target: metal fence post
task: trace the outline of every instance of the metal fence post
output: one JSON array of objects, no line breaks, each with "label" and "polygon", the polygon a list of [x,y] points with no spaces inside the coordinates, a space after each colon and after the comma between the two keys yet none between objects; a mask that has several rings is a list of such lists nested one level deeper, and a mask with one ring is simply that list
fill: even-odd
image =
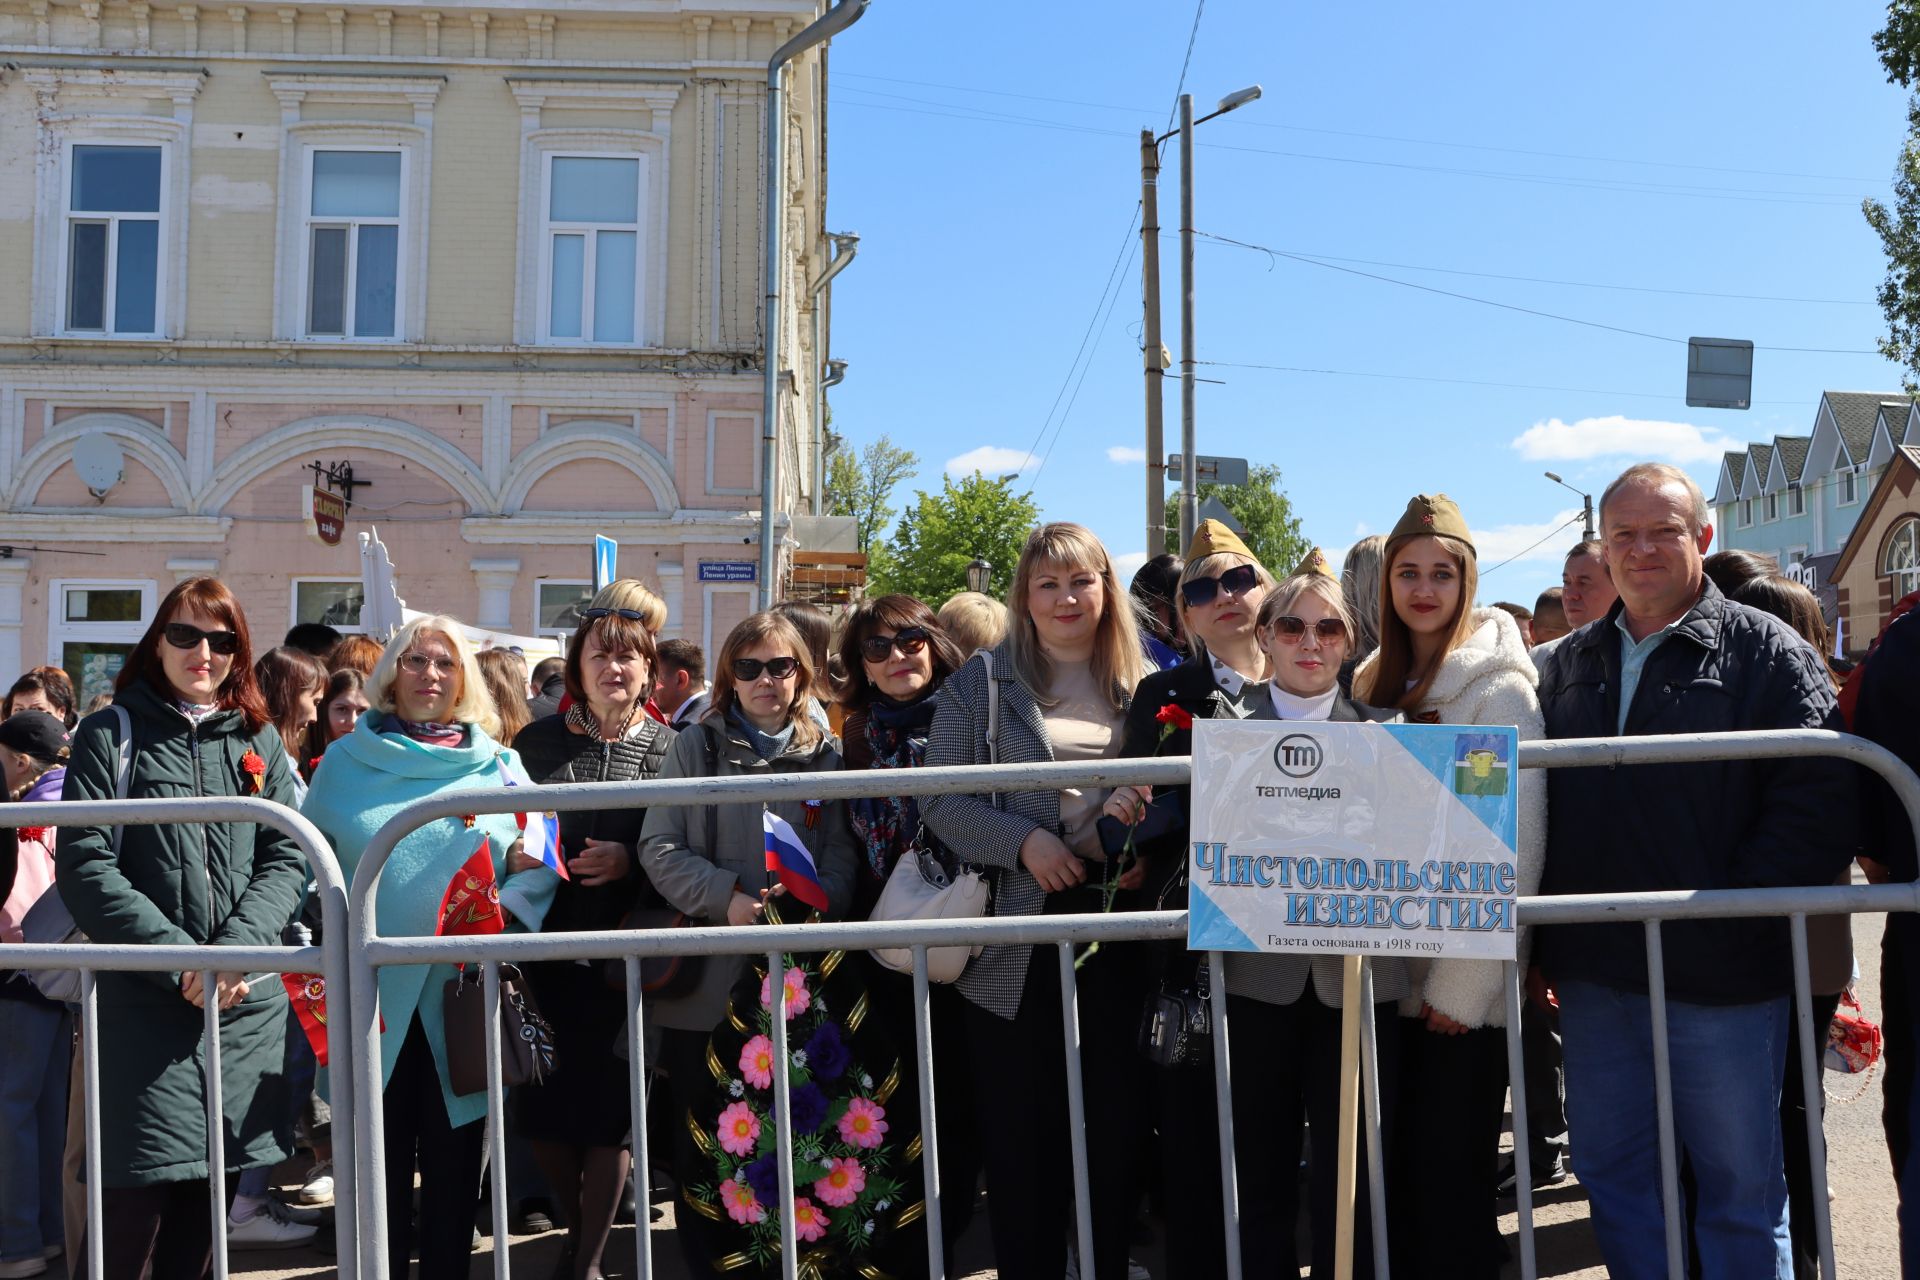
[{"label": "metal fence post", "polygon": [[86,1230],[84,1239],[89,1280],[103,1280],[103,1168],[100,1102],[99,1038],[97,975],[91,968],[82,972],[82,1077],[84,1090],[83,1111],[86,1187]]},{"label": "metal fence post", "polygon": [[229,1273],[226,1227],[224,1112],[219,1038],[221,1013],[216,972],[209,969],[201,973],[205,1031],[204,1070],[205,1102],[209,1159],[208,1175],[213,1232],[212,1243],[213,1275],[219,1280],[225,1280]]},{"label": "metal fence post", "polygon": [[[1073,949],[1072,942],[1057,943],[1060,978],[1069,1127],[1075,1200],[1076,1236],[1081,1280],[1095,1280],[1097,1274],[1094,1261],[1091,1192],[1085,1127],[1086,1121]],[[1029,962],[1038,962],[1038,948]]]},{"label": "metal fence post", "polygon": [[1370,1214],[1374,1280],[1390,1280],[1390,1249],[1382,1124],[1382,1102],[1378,1062],[1378,1031],[1371,958],[1363,958],[1361,973],[1362,1020],[1361,1025],[1361,1058]]},{"label": "metal fence post", "polygon": [[1668,1041],[1661,922],[1658,918],[1645,921],[1649,992],[1662,1191],[1662,1202],[1669,1280],[1685,1280],[1682,1215],[1678,1183],[1678,1167],[1671,1082],[1670,1050]]},{"label": "metal fence post", "polygon": [[1224,1254],[1228,1280],[1242,1280],[1244,1263],[1240,1240],[1237,1176],[1237,1153],[1235,1149],[1232,1110],[1233,1102],[1227,996],[1222,952],[1211,951],[1207,955],[1210,1012],[1213,1020],[1213,1069],[1223,1205]]},{"label": "metal fence post", "polygon": [[1812,1203],[1814,1207],[1817,1248],[1822,1275],[1831,1280],[1837,1276],[1828,1196],[1827,1153],[1824,1139],[1823,1088],[1820,1057],[1825,1047],[1824,1036],[1817,1040],[1813,1017],[1806,913],[1797,911],[1790,916],[1795,988],[1795,1015],[1798,1025],[1798,1056],[1806,1120]]},{"label": "metal fence post", "polygon": [[651,1184],[648,1136],[648,1094],[646,1086],[645,1033],[642,1012],[642,971],[640,958],[635,954],[624,957],[628,1017],[628,1037],[632,1166],[635,1189],[635,1239],[638,1280],[653,1280],[650,1221]]},{"label": "metal fence post", "polygon": [[927,948],[917,945],[911,951],[915,1014],[915,1042],[919,1068],[921,1158],[923,1166],[924,1208],[923,1224],[927,1234],[929,1276],[934,1280],[945,1280],[945,1258],[942,1195],[938,1161],[934,1050],[931,1031],[931,1014]]},{"label": "metal fence post", "polygon": [[1521,978],[1517,962],[1503,962],[1503,991],[1507,1018],[1506,1043],[1511,1103],[1516,1199],[1522,1280],[1534,1280],[1538,1275],[1533,1217],[1529,1120],[1527,1113],[1522,1022],[1524,1006],[1520,988]]},{"label": "metal fence post", "polygon": [[797,1280],[797,1225],[795,1221],[794,1146],[791,1124],[790,1066],[786,1008],[784,958],[780,949],[767,952],[773,1054],[775,1061],[775,1094],[779,1188],[782,1203],[778,1208],[781,1243],[781,1269],[784,1280]]},{"label": "metal fence post", "polygon": [[493,1219],[493,1273],[496,1280],[510,1280],[510,1231],[504,1125],[506,1113],[504,1097],[500,1013],[501,985],[498,961],[482,961],[484,1034],[486,1068],[487,1115],[486,1119],[490,1166],[489,1178]]}]

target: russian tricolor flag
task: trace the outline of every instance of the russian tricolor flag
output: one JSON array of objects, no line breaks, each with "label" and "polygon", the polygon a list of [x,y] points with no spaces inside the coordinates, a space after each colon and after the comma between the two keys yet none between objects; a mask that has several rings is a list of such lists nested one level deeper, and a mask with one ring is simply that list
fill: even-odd
[{"label": "russian tricolor flag", "polygon": [[801,902],[822,912],[829,910],[828,898],[820,882],[815,862],[800,837],[788,823],[769,810],[763,810],[763,828],[767,871],[777,874],[781,883]]},{"label": "russian tricolor flag", "polygon": [[[523,852],[551,867],[564,880],[571,880],[561,853],[557,815],[551,812],[515,813],[516,822],[523,834]],[[500,773],[503,784],[510,787],[521,785],[506,767],[504,761],[500,764]]]}]

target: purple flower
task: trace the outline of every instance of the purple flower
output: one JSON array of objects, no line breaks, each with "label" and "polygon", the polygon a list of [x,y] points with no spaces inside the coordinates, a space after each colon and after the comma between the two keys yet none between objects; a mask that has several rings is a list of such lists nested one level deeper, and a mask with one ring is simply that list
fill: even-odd
[{"label": "purple flower", "polygon": [[815,1084],[807,1083],[792,1088],[790,1096],[791,1117],[795,1134],[802,1135],[813,1133],[825,1123],[828,1111],[828,1102],[823,1092]]},{"label": "purple flower", "polygon": [[777,1205],[779,1201],[779,1177],[776,1154],[769,1153],[760,1156],[745,1165],[742,1171],[743,1176],[763,1205]]},{"label": "purple flower", "polygon": [[837,1025],[831,1022],[823,1022],[809,1039],[804,1050],[812,1073],[817,1079],[832,1081],[842,1076],[850,1064],[850,1056]]}]

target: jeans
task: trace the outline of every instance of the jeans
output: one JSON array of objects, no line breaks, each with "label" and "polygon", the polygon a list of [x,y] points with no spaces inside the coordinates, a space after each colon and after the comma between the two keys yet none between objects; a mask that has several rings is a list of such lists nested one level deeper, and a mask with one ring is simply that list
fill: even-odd
[{"label": "jeans", "polygon": [[38,1257],[45,1246],[63,1244],[61,1169],[65,1138],[71,1028],[65,1009],[9,998],[0,998],[0,1113],[0,1262]]},{"label": "jeans", "polygon": [[[1786,1182],[1779,1113],[1791,1003],[1785,996],[1759,1003],[1713,1006],[1667,1000],[1667,1024],[1676,1140],[1693,1167],[1700,1192],[1694,1235],[1703,1280],[1792,1280]],[[1654,1280],[1667,1274],[1649,997],[1589,982],[1567,982],[1557,987],[1565,1058],[1569,1125],[1579,1144],[1579,1176],[1588,1193],[1595,1232],[1611,1275],[1622,1280]]]}]

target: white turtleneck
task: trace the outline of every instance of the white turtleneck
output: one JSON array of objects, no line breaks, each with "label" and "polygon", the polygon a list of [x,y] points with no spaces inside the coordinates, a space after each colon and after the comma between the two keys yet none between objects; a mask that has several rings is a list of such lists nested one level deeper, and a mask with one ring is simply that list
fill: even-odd
[{"label": "white turtleneck", "polygon": [[1337,684],[1322,695],[1307,697],[1293,694],[1283,689],[1276,680],[1269,684],[1270,695],[1275,712],[1282,720],[1313,721],[1327,721],[1339,692]]}]

